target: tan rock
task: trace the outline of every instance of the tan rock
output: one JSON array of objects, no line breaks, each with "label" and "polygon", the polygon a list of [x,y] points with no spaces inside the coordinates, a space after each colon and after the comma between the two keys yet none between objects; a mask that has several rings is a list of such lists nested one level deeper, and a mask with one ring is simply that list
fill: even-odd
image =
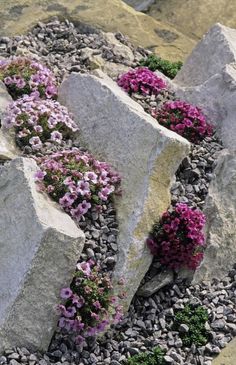
[{"label": "tan rock", "polygon": [[120,0],[59,0],[55,1],[41,0],[10,0],[1,4],[0,17],[2,19],[0,35],[18,35],[24,33],[39,21],[46,20],[53,16],[67,17],[72,20],[86,23],[99,28],[107,32],[114,32],[119,31],[128,36],[134,44],[149,48],[156,52],[162,57],[173,60],[183,60],[194,46],[194,42],[186,36],[177,31],[171,26],[166,23],[160,22],[142,13],[137,12],[132,8]]},{"label": "tan rock", "polygon": [[236,362],[236,338],[235,338],[226,346],[216,358],[212,361],[212,365],[234,365]]}]

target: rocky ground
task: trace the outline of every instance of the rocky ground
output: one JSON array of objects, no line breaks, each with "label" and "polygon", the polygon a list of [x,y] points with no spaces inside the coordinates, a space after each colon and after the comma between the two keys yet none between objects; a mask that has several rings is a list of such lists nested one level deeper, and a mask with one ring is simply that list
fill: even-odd
[{"label": "rocky ground", "polygon": [[[129,311],[121,323],[102,338],[90,341],[84,349],[75,346],[70,337],[62,332],[56,332],[48,352],[44,354],[32,354],[26,349],[13,349],[0,356],[0,365],[6,364],[17,365],[22,364],[37,365],[45,365],[54,363],[67,365],[71,364],[86,365],[93,364],[102,365],[106,364],[115,365],[123,364],[127,358],[142,351],[151,350],[155,345],[160,345],[167,350],[166,359],[167,364],[198,365],[210,365],[212,359],[236,334],[236,267],[231,270],[226,278],[221,282],[216,280],[210,285],[205,283],[201,285],[189,286],[185,281],[177,279],[171,284],[146,298],[136,296],[133,300]],[[121,51],[103,33],[84,28],[78,28],[68,21],[62,23],[56,20],[47,24],[40,23],[27,35],[10,38],[4,37],[0,38],[0,56],[5,57],[20,54],[34,54],[51,67],[60,82],[66,73],[73,71],[78,72],[88,72],[91,68],[90,55],[87,48],[92,49],[93,56],[99,56],[105,61],[117,65],[133,67],[137,65],[138,60],[147,52],[142,49],[135,49],[121,33],[115,34],[115,38],[125,46]],[[217,155],[222,148],[216,137],[206,139],[199,145],[193,145],[189,156],[185,158],[176,175],[176,179],[172,188],[172,203],[180,202],[186,202],[193,206],[203,207],[209,184]],[[103,213],[95,213],[79,224],[86,234],[86,243],[81,259],[94,258],[100,262],[104,270],[111,272],[116,262],[118,226],[114,209],[111,203],[104,207]],[[182,308],[185,303],[200,304],[207,308],[210,315],[208,325],[210,335],[208,344],[199,348],[195,346],[188,348],[184,347],[178,332],[173,331],[172,327],[175,310]],[[155,98],[133,96],[147,111],[150,107],[157,106],[165,100],[174,98],[173,93],[165,92]],[[159,268],[155,262],[144,281],[150,280]]]}]

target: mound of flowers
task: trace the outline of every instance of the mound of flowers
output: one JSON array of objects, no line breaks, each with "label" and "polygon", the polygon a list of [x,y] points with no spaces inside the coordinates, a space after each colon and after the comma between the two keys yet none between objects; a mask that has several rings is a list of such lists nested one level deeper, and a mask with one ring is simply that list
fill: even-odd
[{"label": "mound of flowers", "polygon": [[118,77],[117,83],[121,87],[130,95],[133,93],[140,93],[144,95],[150,95],[154,94],[155,95],[159,94],[161,90],[166,88],[166,84],[164,80],[157,76],[154,72],[150,71],[147,67],[137,67],[139,68],[132,69],[126,73]]},{"label": "mound of flowers", "polygon": [[99,267],[91,260],[90,261],[77,264],[77,271],[70,288],[63,288],[61,291],[61,298],[67,301],[63,305],[59,305],[58,308],[61,317],[59,321],[59,327],[64,329],[69,332],[76,334],[76,342],[79,344],[83,344],[86,338],[96,336],[99,332],[103,332],[108,325],[118,323],[122,316],[122,308],[118,303],[118,297],[112,296],[112,285],[109,275],[101,271]]},{"label": "mound of flowers", "polygon": [[57,87],[55,78],[52,72],[46,67],[38,62],[35,61],[28,58],[20,57],[15,57],[8,60],[0,60],[0,80],[4,82],[11,96],[15,99],[26,94],[30,94],[34,92],[38,93],[40,97],[44,98],[54,98],[57,94]]},{"label": "mound of flowers", "polygon": [[155,224],[150,237],[147,241],[147,244],[152,254],[155,255],[160,263],[172,269],[177,270],[182,267],[186,267],[190,269],[195,270],[199,265],[203,257],[203,250],[205,246],[205,240],[203,230],[206,221],[205,216],[200,210],[188,207],[187,204],[179,203],[170,211],[165,212],[162,216],[159,223]]},{"label": "mound of flowers", "polygon": [[189,140],[190,142],[197,143],[204,139],[206,137],[212,135],[213,129],[211,125],[207,123],[206,118],[202,112],[200,108],[187,103],[183,101],[178,100],[164,103],[161,109],[153,109],[151,112],[152,116],[157,119],[158,122],[165,127],[179,134]]},{"label": "mound of flowers", "polygon": [[72,119],[66,107],[63,106],[56,101],[49,99],[41,99],[34,96],[25,95],[10,104],[4,117],[2,123],[6,128],[14,128],[16,133],[16,142],[20,147],[29,146],[31,147],[33,151],[40,151],[46,142],[61,144],[62,141],[72,136],[72,133],[78,130],[78,127]]},{"label": "mound of flowers", "polygon": [[37,157],[36,160],[41,169],[37,172],[35,177],[40,185],[40,189],[47,192],[50,196],[60,204],[65,211],[71,215],[74,219],[78,221],[89,211],[94,208],[101,209],[101,205],[105,202],[109,200],[114,193],[119,193],[120,176],[115,172],[111,168],[107,163],[96,160],[93,156],[83,152],[76,148],[69,150],[60,151],[44,157]]}]

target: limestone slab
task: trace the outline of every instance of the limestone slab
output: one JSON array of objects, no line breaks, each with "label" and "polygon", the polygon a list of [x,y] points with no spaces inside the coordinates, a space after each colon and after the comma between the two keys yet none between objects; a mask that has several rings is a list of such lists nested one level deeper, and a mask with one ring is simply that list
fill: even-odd
[{"label": "limestone slab", "polygon": [[207,219],[206,228],[206,232],[207,248],[205,252],[203,261],[201,265],[194,275],[194,282],[199,282],[203,280],[210,280],[215,277],[220,279],[226,275],[236,262],[236,229],[235,225],[236,215],[236,153],[227,150],[223,150],[217,164],[214,172],[214,176],[210,184],[207,198],[206,199],[204,211]]},{"label": "limestone slab", "polygon": [[148,234],[153,224],[166,209],[170,202],[169,188],[174,174],[180,163],[189,150],[189,143],[183,138],[159,125],[150,115],[146,114],[141,106],[135,102],[108,77],[101,72],[97,72],[100,77],[72,73],[63,83],[59,91],[59,100],[72,112],[80,130],[80,142],[96,156],[109,162],[122,175],[122,185],[123,197],[116,200],[117,214],[119,225],[119,235],[118,239],[119,251],[114,277],[118,279],[124,277],[128,296],[126,302],[127,307],[148,268],[152,258],[145,242]]},{"label": "limestone slab", "polygon": [[193,50],[186,60],[183,66],[176,76],[175,80],[178,84],[188,86],[194,86],[202,84],[212,76],[218,73],[221,73],[222,69],[228,64],[236,61],[236,29],[232,29],[221,24],[217,23],[211,28]]},{"label": "limestone slab", "polygon": [[57,204],[53,202],[46,196],[38,191],[34,179],[34,175],[38,168],[34,160],[26,158],[18,158],[3,167],[0,176],[0,351],[6,348],[17,346],[46,351],[50,342],[56,326],[58,317],[54,307],[60,302],[59,294],[61,288],[70,284],[76,265],[84,244],[84,234],[75,224],[69,216],[61,210]]}]

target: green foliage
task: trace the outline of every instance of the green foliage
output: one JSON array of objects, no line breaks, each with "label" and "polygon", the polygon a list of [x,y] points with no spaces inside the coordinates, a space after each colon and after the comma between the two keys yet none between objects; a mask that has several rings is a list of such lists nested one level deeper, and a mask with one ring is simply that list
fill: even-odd
[{"label": "green foliage", "polygon": [[142,353],[141,353],[130,358],[126,363],[126,365],[166,365],[166,361],[164,359],[165,353],[166,352],[159,347],[155,347],[157,348],[154,348],[152,353],[146,353],[148,352]]},{"label": "green foliage", "polygon": [[181,68],[183,64],[181,61],[175,62],[171,62],[167,60],[165,60],[159,57],[154,54],[150,54],[146,59],[142,59],[140,62],[140,66],[144,66],[148,67],[151,71],[155,71],[158,70],[171,79],[173,79]]},{"label": "green foliage", "polygon": [[205,327],[206,322],[208,319],[208,313],[206,309],[200,306],[195,307],[195,308],[187,304],[184,308],[176,313],[174,323],[174,329],[178,331],[181,324],[185,324],[189,327],[189,331],[186,333],[181,333],[180,331],[180,336],[185,346],[190,347],[193,343],[197,346],[205,345],[208,341],[208,333]]}]

